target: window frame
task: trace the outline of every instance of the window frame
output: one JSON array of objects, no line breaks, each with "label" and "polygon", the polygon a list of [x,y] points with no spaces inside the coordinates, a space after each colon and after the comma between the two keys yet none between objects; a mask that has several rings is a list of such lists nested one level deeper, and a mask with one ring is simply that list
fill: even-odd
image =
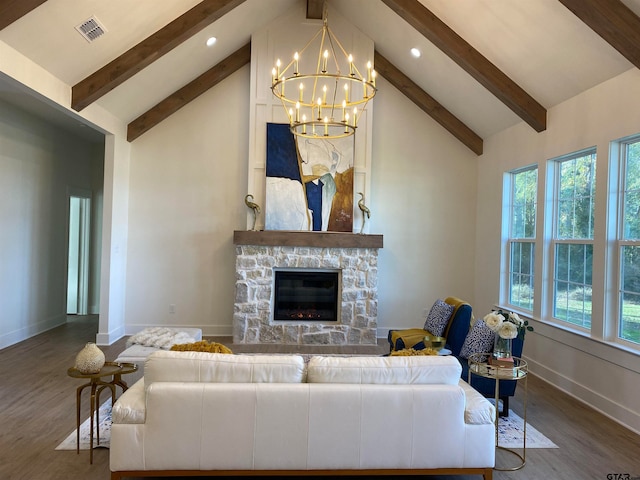
[{"label": "window frame", "polygon": [[[535,287],[536,273],[537,235],[539,173],[539,169],[537,163],[506,172],[504,183],[504,205],[509,205],[503,212],[503,228],[505,240],[504,260],[505,270],[504,286],[502,296],[509,305],[525,312],[533,313],[536,293]],[[518,235],[514,232],[515,226],[513,221],[516,204],[515,196],[516,176],[529,173],[534,171],[536,175],[533,202],[533,231],[529,237],[523,229],[523,235]],[[513,281],[513,275],[528,276],[531,295],[529,305],[525,306],[521,303],[512,303],[514,286]],[[527,246],[531,249],[530,274],[524,274],[520,271],[514,271],[513,258],[513,249],[515,245]],[[527,204],[525,200],[525,209]]]},{"label": "window frame", "polygon": [[640,295],[640,290],[636,292],[623,290],[624,283],[623,279],[624,269],[624,247],[640,247],[640,231],[635,238],[628,238],[625,233],[626,221],[626,206],[628,159],[628,149],[630,145],[640,144],[640,134],[630,136],[613,142],[616,147],[619,173],[617,180],[616,190],[617,194],[615,200],[617,204],[617,224],[615,244],[616,260],[615,270],[616,280],[615,294],[612,300],[615,307],[614,321],[607,325],[608,340],[633,350],[640,350],[640,342],[635,342],[621,337],[621,333],[623,318],[623,295],[628,292]]},{"label": "window frame", "polygon": [[[593,299],[593,279],[595,236],[595,223],[598,221],[595,214],[596,204],[597,151],[595,147],[591,147],[548,160],[548,165],[553,173],[553,183],[551,187],[552,205],[552,212],[545,212],[545,216],[551,214],[551,230],[548,243],[549,277],[544,286],[547,290],[548,301],[546,306],[548,310],[548,317],[551,321],[560,325],[586,333],[591,336],[593,324],[593,300],[587,324],[573,322],[568,319],[557,316],[557,302],[558,298],[557,287],[560,282],[567,285],[567,290],[571,284],[582,286],[583,292],[582,296],[583,318],[587,284],[591,289]],[[560,235],[560,197],[561,167],[564,162],[573,161],[591,155],[591,165],[592,177],[590,183],[590,210],[593,221],[589,226],[591,238],[585,237]],[[561,245],[566,245],[570,253],[572,246],[583,246],[591,249],[591,283],[571,281],[569,272],[566,279],[559,279],[557,275],[559,262],[558,251]],[[569,299],[567,298],[567,312],[569,309]],[[570,197],[575,204],[576,196]],[[583,268],[583,278],[586,276]]]}]

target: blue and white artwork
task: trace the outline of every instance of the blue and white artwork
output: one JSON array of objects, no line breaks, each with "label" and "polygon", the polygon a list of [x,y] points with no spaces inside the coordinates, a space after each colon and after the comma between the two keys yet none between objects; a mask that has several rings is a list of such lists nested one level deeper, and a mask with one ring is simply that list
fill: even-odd
[{"label": "blue and white artwork", "polygon": [[293,136],[287,124],[267,123],[266,191],[265,230],[303,230],[351,232],[353,228],[353,163],[354,141],[352,136],[339,139],[325,139],[321,137]]}]

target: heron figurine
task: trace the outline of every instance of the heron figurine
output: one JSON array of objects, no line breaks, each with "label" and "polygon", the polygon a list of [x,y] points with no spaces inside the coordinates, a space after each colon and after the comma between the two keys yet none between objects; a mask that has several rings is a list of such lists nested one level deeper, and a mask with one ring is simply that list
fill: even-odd
[{"label": "heron figurine", "polygon": [[362,192],[358,192],[358,193],[361,197],[359,201],[358,200],[358,205],[359,209],[363,212],[363,221],[361,226],[360,233],[363,233],[363,231],[366,219],[370,218],[371,213],[369,208],[364,204],[364,195]]},{"label": "heron figurine", "polygon": [[248,193],[245,197],[244,201],[247,206],[253,211],[253,225],[251,230],[255,230],[256,223],[257,219],[257,215],[260,214],[260,206],[257,204],[253,202],[253,195],[249,194]]}]

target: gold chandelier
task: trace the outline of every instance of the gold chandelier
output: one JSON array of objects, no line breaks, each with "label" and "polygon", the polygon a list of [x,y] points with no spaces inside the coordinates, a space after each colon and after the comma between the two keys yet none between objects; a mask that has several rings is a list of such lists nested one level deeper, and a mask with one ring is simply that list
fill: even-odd
[{"label": "gold chandelier", "polygon": [[[355,64],[352,56],[346,52],[342,45],[328,26],[326,7],[325,5],[322,27],[300,51],[295,52],[291,61],[284,68],[279,58],[272,72],[272,82],[271,89],[274,95],[280,99],[290,123],[290,130],[294,135],[330,139],[346,137],[354,134],[361,116],[367,104],[376,94],[376,73],[370,60],[366,65],[366,76],[362,75]],[[299,66],[307,58],[302,56],[319,43],[315,71],[307,73],[301,72]]]}]

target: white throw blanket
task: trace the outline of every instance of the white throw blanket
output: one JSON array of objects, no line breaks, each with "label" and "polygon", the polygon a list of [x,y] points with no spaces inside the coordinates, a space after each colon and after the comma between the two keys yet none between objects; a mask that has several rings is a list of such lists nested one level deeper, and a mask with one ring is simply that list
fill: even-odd
[{"label": "white throw blanket", "polygon": [[175,344],[193,343],[196,340],[186,332],[171,328],[161,327],[151,327],[143,330],[129,338],[127,342],[127,348],[135,344],[168,350]]}]

